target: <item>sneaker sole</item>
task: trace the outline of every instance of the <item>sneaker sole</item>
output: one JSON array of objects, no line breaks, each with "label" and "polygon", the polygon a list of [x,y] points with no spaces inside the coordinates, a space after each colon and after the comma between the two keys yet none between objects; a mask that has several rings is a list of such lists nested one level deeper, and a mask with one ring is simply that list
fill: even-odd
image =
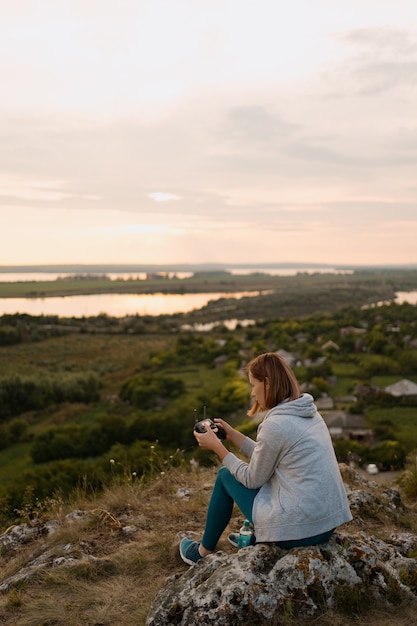
[{"label": "sneaker sole", "polygon": [[196,564],[196,562],[191,560],[192,559],[188,559],[183,552],[181,544],[180,543],[180,548],[179,552],[182,559],[186,564],[191,566],[192,565]]}]

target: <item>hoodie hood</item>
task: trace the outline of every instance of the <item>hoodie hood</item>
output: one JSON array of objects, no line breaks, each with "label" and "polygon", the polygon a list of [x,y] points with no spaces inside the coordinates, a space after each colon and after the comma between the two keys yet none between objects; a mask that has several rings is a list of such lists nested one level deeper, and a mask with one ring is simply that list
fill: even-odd
[{"label": "hoodie hood", "polygon": [[298,399],[290,401],[284,401],[271,410],[280,414],[291,415],[304,418],[313,418],[317,413],[317,408],[314,402],[314,398],[308,393],[303,393]]}]

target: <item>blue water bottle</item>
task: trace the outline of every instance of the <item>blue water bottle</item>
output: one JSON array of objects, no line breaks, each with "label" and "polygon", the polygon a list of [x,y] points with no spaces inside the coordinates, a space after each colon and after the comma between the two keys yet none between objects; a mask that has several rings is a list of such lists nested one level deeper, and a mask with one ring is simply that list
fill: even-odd
[{"label": "blue water bottle", "polygon": [[250,523],[249,520],[245,519],[243,524],[240,529],[238,543],[238,548],[242,548],[251,545],[252,538],[253,534],[253,528]]}]

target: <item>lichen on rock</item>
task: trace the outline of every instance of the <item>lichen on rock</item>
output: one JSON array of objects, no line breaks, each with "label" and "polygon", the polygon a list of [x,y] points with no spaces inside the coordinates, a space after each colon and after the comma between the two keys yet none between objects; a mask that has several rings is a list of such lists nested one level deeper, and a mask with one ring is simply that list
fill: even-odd
[{"label": "lichen on rock", "polygon": [[[169,578],[157,594],[147,618],[146,626],[190,626],[201,623],[207,626],[235,626],[244,624],[273,625],[287,624],[293,619],[295,623],[330,610],[354,611],[358,604],[371,607],[373,602],[378,602],[378,606],[391,605],[401,601],[417,603],[417,560],[408,555],[417,545],[417,536],[407,533],[393,533],[383,539],[367,534],[354,520],[336,531],[329,541],[321,545],[284,550],[273,544],[257,544],[230,555],[220,551],[201,560],[182,574]],[[389,515],[404,509],[399,493],[394,489],[377,489],[377,485],[349,472],[353,488],[346,487],[354,514],[359,520],[371,510]]]}]

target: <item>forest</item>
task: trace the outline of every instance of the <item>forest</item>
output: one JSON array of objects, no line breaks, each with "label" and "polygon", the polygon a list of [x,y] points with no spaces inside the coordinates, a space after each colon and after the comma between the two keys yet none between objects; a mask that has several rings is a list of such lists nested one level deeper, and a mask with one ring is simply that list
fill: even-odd
[{"label": "forest", "polygon": [[[369,307],[369,300],[384,289],[398,287],[390,274],[374,285],[356,280],[357,292],[350,290],[350,303],[340,296],[343,286],[328,287],[331,278],[315,280],[302,277],[285,290],[232,302],[222,298],[193,313],[168,316],[113,318],[103,315],[93,318],[61,318],[52,316],[6,315],[0,317],[0,471],[1,525],[8,525],[23,506],[58,494],[65,498],[78,489],[101,490],[116,474],[127,475],[133,480],[142,480],[177,463],[213,464],[213,457],[197,448],[192,432],[195,419],[205,408],[209,417],[220,416],[253,437],[257,427],[246,415],[250,403],[248,382],[242,368],[251,357],[263,351],[284,351],[294,357],[294,369],[301,383],[316,399],[331,398],[335,408],[361,417],[374,438],[365,442],[335,439],[335,450],[340,461],[348,461],[353,452],[362,463],[377,462],[381,469],[402,469],[417,447],[417,396],[394,397],[385,392],[385,387],[404,378],[417,384],[417,321],[415,305],[390,302]],[[231,331],[221,322],[231,315],[239,319],[253,318],[250,325],[239,324]],[[197,332],[192,325],[202,321],[218,321],[209,331]],[[415,285],[410,274],[407,279],[410,286]],[[300,280],[307,286],[300,290]]]}]

